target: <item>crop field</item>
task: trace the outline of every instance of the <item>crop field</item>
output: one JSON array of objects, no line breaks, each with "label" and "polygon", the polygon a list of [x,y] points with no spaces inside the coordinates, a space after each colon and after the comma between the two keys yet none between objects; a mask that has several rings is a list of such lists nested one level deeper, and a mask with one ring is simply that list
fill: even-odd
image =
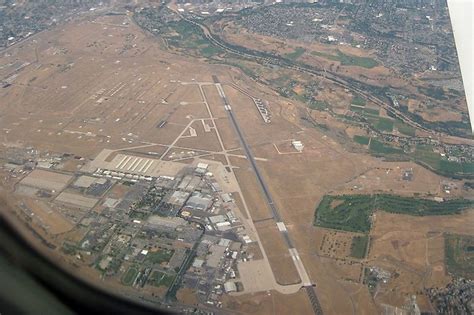
[{"label": "crop field", "polygon": [[394,123],[392,119],[386,118],[380,118],[375,126],[378,130],[391,132],[393,129]]},{"label": "crop field", "polygon": [[355,135],[353,138],[354,141],[359,144],[364,145],[368,145],[370,140],[369,137],[365,136]]},{"label": "crop field", "polygon": [[474,275],[474,236],[470,235],[449,234],[445,234],[445,260],[447,267],[449,273],[457,277],[462,277],[470,279],[473,279]]},{"label": "crop field", "polygon": [[313,51],[312,53],[313,55],[340,62],[341,65],[350,66],[354,66],[366,68],[370,69],[376,67],[378,64],[378,62],[371,58],[366,57],[362,57],[346,54],[337,49],[336,55]]},{"label": "crop field", "polygon": [[365,106],[367,102],[366,99],[358,95],[355,95],[352,100],[351,103],[352,104],[360,106]]},{"label": "crop field", "polygon": [[352,111],[364,114],[366,116],[373,119],[373,118],[378,117],[379,113],[379,110],[374,108],[362,107],[351,105],[350,108]]},{"label": "crop field", "polygon": [[378,154],[397,154],[401,155],[404,153],[402,149],[386,145],[379,141],[374,139],[372,139],[369,148],[371,152],[377,155]]},{"label": "crop field", "polygon": [[306,49],[301,47],[298,47],[292,52],[284,55],[284,57],[285,57],[291,60],[296,60],[303,55],[306,51]]},{"label": "crop field", "polygon": [[351,249],[351,255],[352,257],[361,259],[365,257],[366,252],[368,244],[368,238],[370,238],[366,235],[362,236],[354,236],[352,240]]}]

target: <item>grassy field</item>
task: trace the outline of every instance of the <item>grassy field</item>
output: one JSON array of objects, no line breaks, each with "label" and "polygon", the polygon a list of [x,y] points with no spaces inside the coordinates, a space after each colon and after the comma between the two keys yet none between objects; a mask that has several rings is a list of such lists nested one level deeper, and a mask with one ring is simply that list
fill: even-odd
[{"label": "grassy field", "polygon": [[357,135],[356,134],[353,138],[354,141],[359,144],[364,145],[368,145],[369,143],[369,139],[370,141],[369,137]]},{"label": "grassy field", "polygon": [[220,54],[224,52],[220,47],[214,45],[203,36],[202,30],[198,27],[186,21],[182,20],[178,22],[173,22],[168,24],[170,29],[174,30],[177,34],[172,36],[168,39],[168,43],[173,46],[177,48],[183,48],[194,51],[199,55],[209,58]]},{"label": "grassy field", "polygon": [[173,275],[169,274],[154,270],[148,281],[151,284],[157,287],[163,286],[168,287],[172,284],[176,276],[177,275],[171,274]]},{"label": "grassy field", "polygon": [[462,277],[472,279],[474,278],[474,236],[467,235],[445,234],[445,262],[449,273],[456,277]]},{"label": "grassy field", "polygon": [[409,125],[404,123],[401,121],[397,120],[395,123],[395,127],[397,128],[399,132],[407,136],[415,136],[416,130],[415,128]]},{"label": "grassy field", "polygon": [[357,236],[353,237],[351,247],[351,253],[350,255],[355,258],[361,259],[365,258],[366,251],[367,249],[369,237],[368,235],[363,235],[365,236]]},{"label": "grassy field", "polygon": [[450,175],[458,173],[469,174],[474,174],[474,163],[459,163],[443,159],[439,153],[434,152],[431,146],[420,145],[416,147],[415,151],[412,155],[415,159],[421,162],[426,164],[434,169],[438,170],[444,174]]},{"label": "grassy field", "polygon": [[150,252],[147,254],[146,261],[150,262],[154,264],[160,264],[164,262],[168,262],[171,258],[174,252],[174,250],[166,249],[162,249],[156,252]]},{"label": "grassy field", "polygon": [[139,272],[137,268],[133,267],[130,267],[124,274],[121,280],[123,284],[127,286],[131,286],[133,283]]},{"label": "grassy field", "polygon": [[370,151],[376,155],[379,154],[404,154],[403,150],[399,148],[392,147],[384,144],[381,142],[377,140],[372,139],[369,147]]},{"label": "grassy field", "polygon": [[351,106],[350,109],[351,110],[355,112],[357,112],[365,115],[374,116],[378,117],[379,113],[379,111],[378,109],[368,108],[364,108],[355,106]]},{"label": "grassy field", "polygon": [[323,101],[316,100],[311,102],[310,101],[309,108],[316,110],[323,110],[330,107],[330,106],[327,102]]},{"label": "grassy field", "polygon": [[464,162],[460,163],[443,159],[439,153],[434,152],[432,146],[419,145],[415,148],[414,152],[406,153],[400,148],[391,146],[383,143],[377,140],[371,139],[369,150],[375,156],[395,157],[395,158],[399,157],[410,158],[423,165],[431,168],[435,171],[445,176],[472,176],[474,173],[474,163],[470,162]]},{"label": "grassy field", "polygon": [[378,64],[378,62],[371,58],[354,56],[354,55],[343,54],[340,50],[337,50],[336,55],[332,55],[330,54],[313,51],[312,54],[332,60],[339,61],[342,65],[353,66],[363,67],[368,69],[376,67]]},{"label": "grassy field", "polygon": [[315,225],[323,227],[346,231],[367,233],[371,227],[371,222],[370,218],[374,210],[379,210],[392,213],[404,214],[416,216],[439,215],[451,215],[458,214],[465,209],[474,208],[474,202],[466,199],[456,199],[439,202],[429,199],[423,199],[419,198],[385,194],[378,194],[374,195],[325,195],[316,210],[315,221]]},{"label": "grassy field", "polygon": [[418,198],[384,194],[374,195],[376,207],[380,210],[393,213],[405,214],[417,216],[438,215],[449,215],[458,214],[462,211],[474,207],[474,202],[466,199],[455,199],[439,202],[429,199],[422,199]]},{"label": "grassy field", "polygon": [[386,118],[379,118],[378,122],[376,123],[375,128],[381,131],[393,132],[394,121],[392,119]]},{"label": "grassy field", "polygon": [[362,97],[358,95],[354,96],[351,102],[351,104],[352,104],[360,106],[364,106],[366,105],[366,101],[365,98]]},{"label": "grassy field", "polygon": [[284,55],[284,57],[289,59],[293,61],[297,60],[300,57],[305,53],[306,49],[301,47],[298,47],[292,52]]},{"label": "grassy field", "polygon": [[328,228],[353,232],[360,232],[365,233],[369,231],[371,227],[371,222],[370,217],[374,208],[373,205],[373,198],[369,195],[341,195],[339,196],[325,195],[316,210],[315,221],[315,225]]}]

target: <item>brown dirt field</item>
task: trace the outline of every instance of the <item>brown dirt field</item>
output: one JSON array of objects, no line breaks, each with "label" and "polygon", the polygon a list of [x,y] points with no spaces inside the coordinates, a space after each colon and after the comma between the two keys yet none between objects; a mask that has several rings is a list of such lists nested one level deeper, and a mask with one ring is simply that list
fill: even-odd
[{"label": "brown dirt field", "polygon": [[256,176],[252,169],[250,168],[250,164],[247,160],[234,157],[230,157],[231,165],[238,167],[233,170],[238,182],[252,218],[255,221],[272,217],[272,214],[264,198],[260,187],[257,181]]},{"label": "brown dirt field", "polygon": [[108,193],[108,197],[112,198],[119,199],[124,197],[129,190],[130,192],[130,187],[127,186],[119,183],[117,183],[110,189]]},{"label": "brown dirt field", "polygon": [[234,192],[233,195],[233,197],[237,206],[240,210],[241,214],[247,219],[248,219],[247,213],[245,210],[245,208],[243,203],[241,194],[238,192]]},{"label": "brown dirt field", "polygon": [[305,291],[300,290],[300,291],[294,294],[286,295],[281,294],[275,291],[264,292],[260,293],[238,296],[224,296],[224,305],[225,309],[233,310],[247,314],[279,314],[283,315],[292,313],[297,314],[312,314],[313,312]]},{"label": "brown dirt field", "polygon": [[30,199],[26,199],[25,203],[35,214],[33,221],[37,222],[41,226],[48,226],[49,228],[45,227],[48,233],[53,234],[51,235],[60,234],[66,232],[72,229],[73,225],[65,218],[59,213],[58,213],[44,203],[43,202]]},{"label": "brown dirt field", "polygon": [[191,126],[196,130],[197,136],[195,137],[191,137],[181,138],[176,144],[176,146],[191,148],[198,150],[204,150],[218,152],[222,150],[219,143],[215,130],[213,129],[209,132],[205,132],[201,122],[196,120]]},{"label": "brown dirt field", "polygon": [[[140,148],[136,148],[131,150],[123,150],[125,151],[132,152],[136,155],[143,154],[146,156],[153,156],[158,157],[162,155],[166,150],[166,146],[156,145],[154,146],[149,146]],[[153,155],[148,154],[152,151]]]},{"label": "brown dirt field", "polygon": [[407,267],[393,267],[389,262],[377,262],[377,266],[381,267],[385,270],[389,271],[394,275],[387,284],[382,284],[375,299],[376,303],[378,304],[382,303],[400,307],[406,304],[409,299],[415,292],[423,290],[423,275],[415,272],[411,272]]},{"label": "brown dirt field", "polygon": [[[3,127],[9,129],[8,141],[21,141],[38,149],[71,152],[87,157],[95,155],[105,146],[119,148],[130,145],[120,140],[130,132],[146,141],[162,143],[170,143],[182,129],[171,124],[186,124],[188,115],[207,116],[204,105],[199,103],[180,105],[184,102],[202,102],[197,86],[183,86],[177,82],[189,71],[199,73],[203,77],[209,78],[207,70],[195,70],[201,66],[194,63],[190,64],[178,57],[159,50],[159,42],[152,40],[131,23],[128,27],[104,27],[99,24],[84,21],[70,23],[37,35],[36,42],[24,41],[9,59],[30,61],[33,65],[23,68],[12,88],[0,90],[0,95],[8,106],[2,109],[7,124]],[[170,124],[159,130],[155,126],[171,114]],[[133,34],[134,48],[126,48],[127,34]],[[23,52],[27,51],[37,51],[41,64],[35,64],[34,56]],[[174,64],[156,62],[155,56],[160,56],[160,61],[172,56]],[[168,97],[169,105],[160,101]]]},{"label": "brown dirt field", "polygon": [[208,112],[204,104],[200,103],[193,103],[195,104],[182,105],[178,105],[172,109],[171,114],[169,118],[169,123],[174,123],[178,124],[187,125],[191,119],[209,118]]},{"label": "brown dirt field", "polygon": [[335,259],[331,258],[321,257],[321,262],[326,263],[333,264],[338,272],[334,275],[340,280],[346,280],[356,282],[358,283],[361,277],[362,271],[362,266],[360,263],[349,260],[341,259]]},{"label": "brown dirt field", "polygon": [[[384,267],[397,273],[399,276],[390,280],[377,297],[377,301],[397,306],[401,306],[410,295],[427,287],[436,286],[445,286],[450,279],[445,273],[444,258],[444,244],[442,233],[448,232],[452,233],[471,234],[474,229],[474,211],[470,210],[459,215],[447,216],[417,217],[380,212],[376,213],[376,220],[371,233],[373,238],[368,258],[371,264]],[[393,294],[392,288],[396,290],[397,294]]]},{"label": "brown dirt field", "polygon": [[430,276],[427,280],[425,286],[430,287],[444,287],[450,282],[451,278],[448,274],[446,269],[445,262],[445,246],[444,237],[442,233],[429,233],[428,236],[427,243],[428,255],[427,259],[428,263],[432,266]]},{"label": "brown dirt field", "polygon": [[[412,217],[414,216],[392,214],[379,211],[376,214],[376,219],[371,232],[371,235],[373,239],[369,256],[372,259],[384,256],[391,256],[397,260],[409,264],[415,268],[423,268],[426,264],[427,257],[426,244],[427,239],[433,236],[432,232],[444,233],[445,232],[471,235],[474,228],[474,211],[471,210],[459,215],[448,216]],[[442,246],[432,246],[433,249],[439,248]],[[438,238],[441,241],[435,234],[434,238]]]},{"label": "brown dirt field", "polygon": [[84,238],[88,231],[88,229],[84,227],[76,227],[76,228],[68,232],[61,236],[63,240],[69,241],[74,243],[78,243],[79,242]]},{"label": "brown dirt field", "polygon": [[199,103],[203,101],[200,93],[199,88],[197,85],[178,85],[176,88],[175,92],[169,97],[165,100],[172,105],[173,103],[182,104],[182,102],[191,103]]},{"label": "brown dirt field", "polygon": [[319,254],[322,256],[326,256],[338,258],[344,258],[350,256],[351,247],[352,239],[355,234],[353,233],[341,232],[333,230],[318,228],[317,233],[322,233],[322,239],[321,243],[319,247]]},{"label": "brown dirt field", "polygon": [[202,157],[207,160],[211,160],[220,162],[224,165],[227,165],[227,162],[224,155],[222,154],[212,154]]},{"label": "brown dirt field", "polygon": [[220,135],[222,139],[224,146],[225,149],[228,150],[234,149],[240,147],[240,143],[235,131],[228,118],[222,118],[224,119],[219,119],[215,121]]},{"label": "brown dirt field", "polygon": [[257,231],[267,254],[269,261],[277,282],[280,284],[285,285],[299,283],[301,280],[292,259],[282,235],[278,230],[273,220],[257,223],[256,226]]},{"label": "brown dirt field", "polygon": [[68,160],[62,165],[61,170],[68,172],[76,172],[84,163],[84,161],[82,161],[74,159],[69,159],[71,160]]},{"label": "brown dirt field", "polygon": [[[334,150],[331,146],[315,140],[305,133],[299,137],[306,146],[302,154],[288,155],[279,155],[271,145],[261,146],[254,152],[258,156],[269,158],[268,162],[257,162],[263,176],[268,184],[271,193],[277,204],[286,224],[308,224],[308,220],[312,221],[317,203],[322,196],[323,192],[336,185],[344,182],[367,167],[360,161],[358,156]],[[329,174],[320,170],[330,170]]]},{"label": "brown dirt field", "polygon": [[344,285],[346,289],[351,297],[353,301],[353,308],[356,314],[378,314],[380,313],[375,304],[366,286],[356,283],[345,282]]},{"label": "brown dirt field", "polygon": [[253,260],[258,260],[263,259],[263,255],[258,244],[256,243],[251,243],[250,245],[249,243],[247,250],[246,250],[249,255],[253,255]]},{"label": "brown dirt field", "polygon": [[183,289],[179,289],[176,295],[177,298],[179,302],[180,302],[187,305],[196,305],[196,307],[199,303],[199,302],[195,294],[194,290],[192,290],[188,288],[181,288]]},{"label": "brown dirt field", "polygon": [[[318,229],[311,225],[312,222],[308,222],[309,224],[295,226],[287,226],[290,234],[299,252],[304,265],[310,277],[316,284],[316,291],[325,314],[350,314],[352,311],[352,303],[354,303],[349,296],[343,282],[337,281],[340,271],[332,260],[324,260],[318,256],[319,246],[322,239],[322,233],[319,233]],[[342,297],[335,301],[334,296]]]},{"label": "brown dirt field", "polygon": [[[339,193],[358,193],[389,192],[404,195],[412,195],[415,193],[425,194],[426,193],[440,194],[440,183],[443,178],[414,163],[408,162],[381,162],[373,164],[373,168],[364,173],[342,186]],[[414,175],[412,181],[406,181],[402,179],[404,170],[412,169]]]},{"label": "brown dirt field", "polygon": [[289,122],[281,118],[278,114],[280,105],[271,101],[268,107],[272,115],[272,123],[268,124],[265,124],[252,100],[247,96],[227,85],[224,88],[226,95],[238,122],[248,143],[252,146],[264,143],[272,143],[276,140],[284,140],[294,138],[296,133],[302,129]]}]

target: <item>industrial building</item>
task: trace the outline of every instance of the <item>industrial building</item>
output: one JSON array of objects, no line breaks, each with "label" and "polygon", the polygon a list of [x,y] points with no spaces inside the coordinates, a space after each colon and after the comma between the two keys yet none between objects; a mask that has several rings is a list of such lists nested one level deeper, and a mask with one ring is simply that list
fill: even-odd
[{"label": "industrial building", "polygon": [[302,152],[304,148],[304,146],[302,142],[297,140],[293,140],[292,142],[292,146],[299,152]]},{"label": "industrial building", "polygon": [[195,210],[199,210],[204,211],[208,209],[212,202],[212,197],[209,195],[196,191],[192,195],[189,199],[186,204],[186,208],[189,208]]}]

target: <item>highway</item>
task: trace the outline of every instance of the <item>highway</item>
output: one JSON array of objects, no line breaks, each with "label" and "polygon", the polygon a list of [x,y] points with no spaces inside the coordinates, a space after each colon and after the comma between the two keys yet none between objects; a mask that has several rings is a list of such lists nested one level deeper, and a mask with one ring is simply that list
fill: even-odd
[{"label": "highway", "polygon": [[[275,222],[284,225],[281,219],[281,216],[275,204],[267,186],[258,168],[257,164],[248,144],[247,143],[235,116],[232,110],[231,104],[228,101],[221,84],[216,76],[213,77],[214,82],[226,110],[234,128],[238,136],[246,155],[257,178],[257,180],[262,190],[267,203],[272,212],[273,218]],[[306,291],[312,307],[315,314],[322,315],[322,310],[314,288],[296,249],[293,244],[286,227],[283,230],[279,228],[279,229],[283,236],[287,245],[289,251],[300,277],[302,284]]]},{"label": "highway", "polygon": [[323,77],[337,85],[354,92],[362,96],[380,106],[401,120],[415,128],[434,134],[444,135],[445,133],[438,131],[434,131],[423,126],[409,117],[398,109],[389,105],[385,101],[371,93],[370,86],[365,86],[362,82],[354,80],[350,78],[345,78],[331,71],[315,69],[307,65],[300,65],[283,58],[265,53],[261,56],[260,52],[244,48],[245,51],[238,50],[227,43],[217,36],[211,33],[207,26],[196,21],[185,17],[181,14],[177,14],[184,20],[201,28],[205,37],[213,44],[225,50],[230,53],[246,58],[250,58],[254,60],[259,61],[264,64],[272,64],[289,69],[315,76]]}]

